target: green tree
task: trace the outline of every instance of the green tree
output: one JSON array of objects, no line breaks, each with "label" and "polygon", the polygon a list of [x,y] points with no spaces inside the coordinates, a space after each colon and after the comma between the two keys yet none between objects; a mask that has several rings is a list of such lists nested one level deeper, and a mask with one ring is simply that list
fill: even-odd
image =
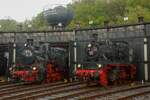
[{"label": "green tree", "polygon": [[0,31],[16,31],[17,29],[17,22],[15,20],[11,19],[1,19],[0,22]]},{"label": "green tree", "polygon": [[115,23],[117,23],[118,19],[119,21],[119,18],[123,17],[122,18],[124,17],[126,12],[127,12],[127,4],[125,0],[112,0],[112,1],[108,3],[107,1],[105,4],[104,9],[105,17],[106,19],[111,21]]},{"label": "green tree", "polygon": [[71,24],[73,26],[74,25],[75,27],[75,24],[80,23],[81,26],[83,27],[88,26],[89,22],[89,21],[93,20],[93,23],[96,18],[95,19],[96,15],[96,12],[95,14],[96,10],[94,6],[92,5],[95,5],[95,0],[82,0],[81,2],[79,1],[80,2],[75,2],[72,6],[75,14],[74,15],[74,19]]},{"label": "green tree", "polygon": [[[150,5],[149,0],[81,0],[74,2],[71,6],[74,11],[75,15],[73,20],[72,21],[70,25],[71,27],[75,26],[76,23],[80,23],[81,27],[85,27],[89,26],[88,22],[91,20],[92,20],[94,24],[103,25],[103,23],[105,20],[109,20],[110,22],[110,24],[116,24],[133,23],[137,23],[137,17],[142,16],[145,18],[145,21],[150,21]],[[128,21],[124,21],[124,17],[128,17]]]},{"label": "green tree", "polygon": [[[32,30],[32,23],[31,20],[26,20],[22,23],[20,23],[22,26],[22,31],[28,31]],[[31,27],[29,27],[30,25]]]},{"label": "green tree", "polygon": [[43,12],[39,13],[36,17],[33,17],[30,23],[32,25],[32,29],[35,30],[47,30],[48,28],[48,24],[45,18],[44,17]]}]

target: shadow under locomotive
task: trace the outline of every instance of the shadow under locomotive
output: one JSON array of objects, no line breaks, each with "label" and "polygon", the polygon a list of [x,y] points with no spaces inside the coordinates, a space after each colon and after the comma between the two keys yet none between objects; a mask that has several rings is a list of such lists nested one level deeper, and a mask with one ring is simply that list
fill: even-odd
[{"label": "shadow under locomotive", "polygon": [[[68,59],[67,46],[65,45],[58,45],[50,43],[42,42],[38,43],[34,43],[32,39],[28,39],[26,43],[24,44],[17,44],[16,51],[16,61],[14,65],[10,68],[11,80],[14,82],[18,81],[33,82],[45,82],[47,83],[61,80],[69,78],[68,77],[68,67],[67,63]],[[58,42],[57,44],[59,44]]]},{"label": "shadow under locomotive", "polygon": [[104,86],[111,84],[118,83],[118,82],[131,81],[135,80],[136,74],[136,66],[133,64],[132,63],[133,49],[130,47],[129,46],[128,42],[124,41],[110,40],[101,40],[97,41],[93,40],[95,41],[76,41],[76,45],[77,60],[77,64],[75,74],[79,79],[89,81],[93,80],[98,81],[98,83]]}]

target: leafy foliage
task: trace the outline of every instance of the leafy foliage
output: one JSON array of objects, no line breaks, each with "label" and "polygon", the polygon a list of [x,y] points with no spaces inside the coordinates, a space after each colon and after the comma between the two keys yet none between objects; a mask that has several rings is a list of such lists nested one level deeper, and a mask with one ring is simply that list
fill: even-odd
[{"label": "leafy foliage", "polygon": [[28,31],[37,30],[35,31],[40,30],[47,30],[48,28],[48,24],[44,17],[43,16],[43,12],[40,13],[35,17],[32,18],[32,20],[25,20],[24,22],[20,23],[14,20],[10,19],[4,19],[0,20],[0,31]]},{"label": "leafy foliage", "polygon": [[43,12],[40,13],[36,15],[38,16],[32,18],[32,20],[25,20],[23,24],[22,22],[23,28],[22,30],[27,31],[36,30],[40,31],[41,30],[47,30],[48,28],[48,24],[43,15]]},{"label": "leafy foliage", "polygon": [[[70,25],[70,27],[75,27],[77,23],[81,23],[80,24],[81,27],[85,27],[89,26],[89,21],[93,20],[93,25],[103,25],[103,23],[105,20],[109,20],[110,22],[110,24],[116,24],[133,23],[137,23],[137,19],[139,16],[143,16],[145,19],[145,21],[150,21],[150,0],[81,0],[74,2],[72,5],[72,7],[75,13],[74,19],[72,21]],[[128,17],[128,20],[126,21],[124,21],[124,17]]]},{"label": "leafy foliage", "polygon": [[17,22],[15,20],[9,19],[1,19],[0,22],[0,31],[15,31],[17,26]]},{"label": "leafy foliage", "polygon": [[[69,28],[73,28],[80,25],[80,27],[99,26],[103,26],[104,21],[108,20],[109,21],[111,25],[118,24],[137,23],[138,20],[137,19],[138,17],[143,16],[145,21],[150,21],[150,0],[78,0],[77,2],[77,0],[71,4],[67,5],[67,9],[69,9],[73,10],[74,14],[73,20],[71,22],[67,27]],[[33,17],[32,20],[25,20],[24,22],[20,23],[16,22],[15,20],[9,19],[1,19],[0,22],[0,31],[21,31],[40,30],[48,30],[49,25],[45,18],[44,17],[43,12],[40,13],[36,15],[38,16]],[[125,22],[124,17],[128,17],[128,21],[127,19]]]},{"label": "leafy foliage", "polygon": [[33,29],[36,30],[47,30],[48,28],[48,23],[44,17],[43,12],[40,13],[35,17],[32,18],[31,24]]}]

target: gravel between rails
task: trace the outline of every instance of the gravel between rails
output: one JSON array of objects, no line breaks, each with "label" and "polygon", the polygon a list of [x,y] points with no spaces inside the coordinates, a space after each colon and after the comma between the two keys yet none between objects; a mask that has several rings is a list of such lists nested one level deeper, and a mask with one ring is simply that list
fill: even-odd
[{"label": "gravel between rails", "polygon": [[64,84],[63,82],[58,82],[54,83],[45,84],[33,85],[26,85],[18,86],[7,89],[3,88],[6,90],[0,90],[0,96],[8,95],[19,92],[32,90],[35,89],[46,87],[57,85]]},{"label": "gravel between rails", "polygon": [[[127,94],[123,93],[125,94],[121,96],[117,99],[119,100],[123,100],[132,99],[136,99],[138,97],[148,97],[144,95],[150,94],[150,87],[147,88],[144,88],[137,90],[130,91],[130,93],[125,93]],[[149,98],[149,100],[150,100],[150,99]]]},{"label": "gravel between rails", "polygon": [[139,91],[143,89],[145,90],[146,89],[150,88],[150,84],[146,84],[148,85],[138,85],[134,86],[120,87],[110,90],[106,91],[100,93],[100,91],[98,94],[98,92],[90,96],[87,96],[79,98],[81,100],[86,100],[84,99],[89,100],[91,100],[92,97],[94,100],[117,100],[119,97],[120,96],[124,95],[127,94],[125,95],[133,93],[138,90]]},{"label": "gravel between rails", "polygon": [[32,99],[33,100],[37,100],[37,98],[42,97],[44,97],[48,95],[57,94],[58,93],[71,91],[77,89],[82,89],[86,87],[88,85],[84,84],[80,84],[76,85],[72,85],[68,86],[55,89],[48,91],[44,91],[40,93],[29,95],[31,96],[27,96],[17,99],[20,100],[28,100],[26,99],[31,100]]},{"label": "gravel between rails", "polygon": [[148,94],[136,96],[137,97],[128,98],[128,100],[150,100],[150,93],[148,93]]},{"label": "gravel between rails", "polygon": [[6,88],[17,86],[25,84],[25,82],[20,82],[22,83],[8,83],[7,85],[7,83],[3,85],[0,85],[0,90]]},{"label": "gravel between rails", "polygon": [[0,100],[9,100],[14,99],[14,100],[25,97],[39,94],[54,90],[59,89],[57,88],[62,88],[68,86],[77,85],[78,84],[82,84],[79,82],[72,82],[74,83],[69,83],[57,85],[54,86],[44,87],[38,89],[34,89],[27,91],[23,91],[18,93],[14,93],[12,94],[6,95],[0,98]]},{"label": "gravel between rails", "polygon": [[0,86],[5,85],[7,85],[11,83],[9,82],[0,82]]},{"label": "gravel between rails", "polygon": [[[49,96],[44,97],[44,98],[52,100],[65,100],[69,98],[74,97],[81,94],[87,93],[93,91],[100,90],[100,86],[99,88],[96,86],[87,86],[83,88],[77,88],[73,90],[68,90],[67,92],[61,91],[63,92],[53,94]],[[39,100],[41,99],[40,97]]]},{"label": "gravel between rails", "polygon": [[[78,81],[70,83],[59,82],[47,84],[37,85],[28,85],[24,87],[20,88],[18,87],[22,87],[20,85],[16,86],[19,89],[15,88],[13,92],[13,88],[11,86],[10,88],[6,87],[7,89],[11,91],[6,91],[4,87],[1,91],[0,89],[0,100],[92,100],[129,100],[131,99],[138,100],[134,98],[122,99],[124,98],[132,96],[133,97],[132,95],[136,95],[142,93],[143,93],[142,97],[145,98],[145,97],[149,98],[149,96],[143,96],[147,94],[144,94],[146,91],[148,95],[150,92],[150,84],[148,83],[147,83],[143,85],[139,84],[129,85],[111,86],[110,86],[107,88],[101,87],[97,87],[97,85],[92,86],[88,86],[86,83],[82,82],[76,82]],[[137,96],[136,96],[136,98],[141,98]],[[22,86],[24,86],[23,84]]]},{"label": "gravel between rails", "polygon": [[[131,90],[124,91],[116,92],[118,93],[113,93],[103,97],[97,97],[97,99],[101,100],[129,100],[127,98],[123,99],[121,98],[123,97],[127,97],[125,96],[131,95],[142,92],[143,91],[149,90],[150,88],[150,87],[147,87],[143,88],[139,88]],[[148,90],[148,88],[149,88],[149,89]],[[119,99],[119,98],[120,98],[121,99]]]}]

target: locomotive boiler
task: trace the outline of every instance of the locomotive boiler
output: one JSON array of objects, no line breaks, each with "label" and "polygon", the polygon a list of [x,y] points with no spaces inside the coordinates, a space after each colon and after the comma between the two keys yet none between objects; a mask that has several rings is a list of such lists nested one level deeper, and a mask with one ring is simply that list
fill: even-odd
[{"label": "locomotive boiler", "polygon": [[[64,73],[66,73],[66,66],[67,64],[65,63],[67,58],[67,54],[65,49],[57,47],[51,47],[49,43],[40,43],[34,44],[33,40],[28,40],[27,43],[24,44],[24,46],[18,44],[16,48],[16,61],[15,66],[11,67],[10,70],[11,77],[12,81],[16,81],[33,82],[47,82],[45,83],[61,80],[65,78]],[[61,60],[59,59],[61,56]]]},{"label": "locomotive boiler", "polygon": [[133,63],[132,65],[132,58],[134,54],[132,48],[130,48],[128,42],[124,41],[110,40],[101,40],[97,41],[77,41],[77,64],[75,74],[76,75],[78,79],[89,81],[95,81],[99,83],[100,85],[105,86],[109,85],[110,84],[114,84],[120,82],[131,81],[135,80],[136,72],[136,67]]}]

